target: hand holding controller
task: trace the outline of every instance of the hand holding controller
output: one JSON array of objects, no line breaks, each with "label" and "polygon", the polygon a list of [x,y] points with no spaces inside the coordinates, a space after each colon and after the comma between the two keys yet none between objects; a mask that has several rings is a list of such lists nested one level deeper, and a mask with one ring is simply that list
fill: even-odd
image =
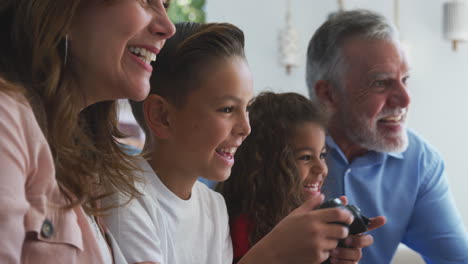
[{"label": "hand holding controller", "polygon": [[[365,232],[368,230],[368,226],[370,222],[369,218],[361,214],[360,209],[353,205],[344,205],[339,198],[337,198],[330,200],[326,201],[319,206],[318,209],[333,208],[341,208],[347,210],[353,214],[354,220],[349,226],[343,223],[336,223],[348,226],[349,230],[349,235],[353,235]],[[338,247],[346,247],[343,240],[339,240]],[[322,262],[325,264],[330,263],[330,259],[326,260],[328,261]]]}]

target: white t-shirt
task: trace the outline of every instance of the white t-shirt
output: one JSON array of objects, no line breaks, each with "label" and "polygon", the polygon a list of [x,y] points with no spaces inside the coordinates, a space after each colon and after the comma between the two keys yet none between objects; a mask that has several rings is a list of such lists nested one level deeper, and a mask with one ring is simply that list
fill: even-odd
[{"label": "white t-shirt", "polygon": [[117,242],[128,263],[132,263],[148,261],[163,264],[231,264],[233,259],[232,243],[230,237],[227,211],[224,199],[220,194],[213,191],[198,181],[194,185],[189,201],[181,199],[169,190],[160,180],[146,161],[142,159],[138,164],[143,171],[142,177],[145,183],[138,186],[139,191],[143,194],[140,198],[134,200],[125,206],[113,209],[105,219],[106,224]]},{"label": "white t-shirt", "polygon": [[106,240],[99,227],[95,220],[94,216],[88,215],[88,220],[94,232],[95,237],[100,251],[104,259],[104,263],[107,264],[113,264],[113,258],[111,254],[109,245],[107,244]]}]

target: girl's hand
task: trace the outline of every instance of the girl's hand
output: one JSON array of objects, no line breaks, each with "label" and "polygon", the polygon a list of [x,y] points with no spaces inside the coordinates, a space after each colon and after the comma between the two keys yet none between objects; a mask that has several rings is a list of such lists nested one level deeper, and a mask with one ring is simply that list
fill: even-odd
[{"label": "girl's hand", "polygon": [[[373,237],[368,234],[358,234],[356,235],[351,235],[345,239],[345,245],[349,248],[339,248],[333,249],[330,253],[330,262],[335,264],[339,264],[341,263],[346,264],[350,264],[357,263],[362,257],[362,249],[369,246],[373,244]],[[386,223],[386,218],[383,216],[379,216],[370,219],[371,221],[368,227],[368,231],[376,229],[382,226]],[[345,196],[339,197],[345,205],[348,203],[347,199]]]},{"label": "girl's hand", "polygon": [[348,228],[340,224],[332,224],[335,222],[351,224],[353,220],[353,216],[349,211],[336,208],[332,208],[315,210],[322,202],[324,198],[322,194],[312,197],[282,220],[276,227],[252,248],[247,253],[240,261],[239,264],[262,263],[304,263],[319,264],[329,258],[330,254],[337,246],[339,240],[348,237]]}]

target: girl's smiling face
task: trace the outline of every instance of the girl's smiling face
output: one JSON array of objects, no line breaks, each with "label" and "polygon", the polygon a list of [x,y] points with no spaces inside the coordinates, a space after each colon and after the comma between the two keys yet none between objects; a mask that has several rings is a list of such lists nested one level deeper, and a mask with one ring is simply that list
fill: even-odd
[{"label": "girl's smiling face", "polygon": [[320,193],[323,183],[327,175],[328,171],[325,159],[326,152],[325,137],[325,132],[323,127],[318,124],[311,122],[306,122],[297,126],[293,134],[291,142],[297,168],[302,181],[304,197],[307,198],[316,193]]}]

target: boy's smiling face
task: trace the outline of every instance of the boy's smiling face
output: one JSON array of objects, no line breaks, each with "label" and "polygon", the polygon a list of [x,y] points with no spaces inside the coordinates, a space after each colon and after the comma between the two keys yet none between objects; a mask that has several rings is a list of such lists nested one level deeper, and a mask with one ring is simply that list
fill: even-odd
[{"label": "boy's smiling face", "polygon": [[174,108],[171,120],[171,131],[173,144],[172,155],[178,160],[180,172],[188,176],[204,178],[215,181],[224,181],[229,177],[231,169],[234,163],[234,153],[250,132],[250,127],[246,108],[253,95],[253,84],[251,72],[245,60],[238,57],[231,57],[210,65],[200,73],[205,75],[202,84],[189,93],[182,108]]}]

